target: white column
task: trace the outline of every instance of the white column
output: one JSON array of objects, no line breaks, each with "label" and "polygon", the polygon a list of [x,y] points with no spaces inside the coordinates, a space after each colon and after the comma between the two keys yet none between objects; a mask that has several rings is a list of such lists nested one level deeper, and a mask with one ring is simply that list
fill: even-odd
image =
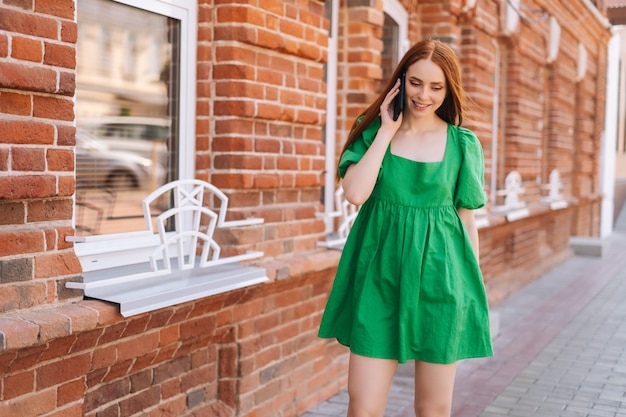
[{"label": "white column", "polygon": [[327,69],[327,96],[326,115],[325,138],[325,176],[324,199],[325,225],[326,234],[333,231],[333,219],[329,215],[334,209],[334,200],[336,169],[336,139],[337,131],[336,127],[337,117],[337,78],[338,56],[338,34],[339,0],[331,0],[331,12]]},{"label": "white column", "polygon": [[601,190],[603,197],[601,211],[600,238],[604,238],[611,235],[613,230],[614,202],[616,144],[617,138],[618,116],[619,82],[620,40],[618,35],[614,34],[607,46],[607,76],[606,97],[604,129],[601,140],[600,180]]}]

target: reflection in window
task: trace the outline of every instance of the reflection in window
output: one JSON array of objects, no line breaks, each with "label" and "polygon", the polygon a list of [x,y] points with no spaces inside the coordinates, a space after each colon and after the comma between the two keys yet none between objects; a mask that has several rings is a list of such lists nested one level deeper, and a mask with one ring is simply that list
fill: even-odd
[{"label": "reflection in window", "polygon": [[136,70],[136,64],[138,49],[136,46],[136,41],[135,36],[133,32],[129,32],[126,36],[125,50],[124,61],[124,67],[125,75],[127,78],[132,80],[134,78]]},{"label": "reflection in window", "polygon": [[386,13],[384,15],[383,40],[383,47],[381,64],[383,76],[381,87],[382,89],[391,76],[399,60],[398,52],[399,50],[399,26],[397,22]]},{"label": "reflection in window", "polygon": [[[76,201],[76,228],[79,235],[103,234],[145,230],[141,206],[142,199],[159,186],[178,177],[178,92],[179,76],[178,72],[180,28],[178,20],[109,0],[81,0],[78,4],[77,87]],[[100,60],[89,60],[97,55]]]},{"label": "reflection in window", "polygon": [[160,70],[159,66],[160,62],[159,45],[156,39],[153,39],[149,42],[146,54],[147,58],[145,64],[147,64],[143,69],[144,74],[152,80],[157,80],[160,75]]},{"label": "reflection in window", "polygon": [[98,44],[99,55],[100,59],[100,63],[99,70],[101,75],[105,76],[110,73],[110,66],[112,62],[111,45],[111,35],[108,27],[100,27],[100,38]]}]

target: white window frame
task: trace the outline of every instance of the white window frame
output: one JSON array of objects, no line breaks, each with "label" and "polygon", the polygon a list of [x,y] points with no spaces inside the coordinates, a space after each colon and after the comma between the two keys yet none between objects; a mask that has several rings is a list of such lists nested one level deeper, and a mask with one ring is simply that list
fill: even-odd
[{"label": "white window frame", "polygon": [[335,191],[334,186],[335,182],[336,170],[335,164],[336,146],[337,106],[337,74],[338,64],[339,0],[331,0],[331,25],[329,33],[329,45],[327,67],[327,92],[325,138],[326,138],[325,151],[325,166],[324,213],[325,230],[328,235],[333,232],[333,218]]},{"label": "white window frame", "polygon": [[193,178],[195,170],[195,134],[196,112],[196,97],[197,35],[198,29],[197,0],[111,0],[116,2],[179,20],[181,24],[180,35],[180,66],[179,129],[179,179]]},{"label": "white window frame", "polygon": [[[176,19],[180,21],[180,87],[179,108],[178,179],[189,179],[194,178],[195,166],[195,155],[196,83],[197,18],[197,0],[111,0],[126,5]],[[82,266],[86,271],[97,270],[130,264],[144,253],[139,248],[152,245],[159,237],[148,231],[140,231],[128,233],[88,236],[75,236],[70,239],[75,242],[75,250],[79,258],[90,257],[90,261]],[[124,255],[117,257],[111,256],[111,241],[119,242],[120,236],[124,236],[126,240]],[[73,217],[73,227],[77,226]]]},{"label": "white window frame", "polygon": [[[193,257],[189,264],[174,270],[158,271],[153,268],[145,271],[146,261],[156,264],[151,254],[172,236],[177,236],[175,232],[166,232],[162,227],[157,235],[148,223],[145,231],[89,236],[71,236],[67,240],[75,242],[75,250],[83,269],[83,282],[67,282],[67,288],[82,289],[87,296],[120,304],[121,315],[128,316],[267,281],[266,269],[250,266],[241,266],[235,261],[263,256],[260,252],[225,259],[217,259],[194,266]],[[180,60],[178,132],[178,182],[195,182],[195,149],[197,38],[197,0],[111,0],[119,3],[175,19],[180,22]],[[177,229],[189,230],[196,226],[191,216],[186,216],[182,223],[177,223]],[[178,260],[186,256],[196,257],[192,246],[182,247]],[[239,222],[227,222],[220,218],[220,226],[240,226]],[[242,222],[246,225],[263,223],[261,218]],[[224,216],[227,198],[222,195],[224,201],[220,214]]]},{"label": "white window frame", "polygon": [[180,93],[179,102],[180,106],[179,113],[179,179],[193,178],[195,170],[195,160],[194,156],[195,150],[196,92],[197,40],[198,25],[197,10],[197,0],[112,0],[118,3],[134,7],[176,19],[181,22],[180,39]]},{"label": "white window frame", "polygon": [[398,25],[399,36],[398,43],[398,56],[400,60],[409,48],[408,27],[408,13],[402,4],[397,0],[385,0],[383,3],[383,11],[393,19]]}]

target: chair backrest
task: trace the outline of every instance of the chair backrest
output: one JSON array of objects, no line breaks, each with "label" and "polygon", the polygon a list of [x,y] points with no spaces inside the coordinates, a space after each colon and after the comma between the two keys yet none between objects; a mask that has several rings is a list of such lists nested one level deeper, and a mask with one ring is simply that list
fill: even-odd
[{"label": "chair backrest", "polygon": [[[195,179],[187,179],[185,180],[179,180],[168,183],[160,187],[147,196],[142,203],[146,227],[149,231],[154,232],[151,207],[156,204],[164,205],[173,209],[185,207],[204,207],[208,205],[205,202],[206,196],[211,195],[217,198],[220,203],[217,212],[217,224],[222,225],[226,223],[225,219],[228,206],[228,198],[220,189],[207,182]],[[180,230],[191,227],[180,223],[188,217],[180,216],[175,218],[175,229]],[[196,225],[190,226],[195,229]]]},{"label": "chair backrest", "polygon": [[358,213],[359,207],[349,202],[345,197],[343,189],[340,185],[335,193],[335,203],[337,212],[339,212],[340,223],[338,227],[337,232],[340,238],[346,238]]},{"label": "chair backrest", "polygon": [[[251,219],[232,221],[225,221],[228,207],[228,197],[220,190],[211,184],[204,181],[192,179],[172,181],[160,187],[145,198],[142,202],[146,227],[150,232],[154,233],[152,212],[155,205],[171,207],[156,217],[156,224],[160,243],[154,250],[150,260],[153,271],[171,271],[174,266],[178,269],[191,269],[195,267],[206,267],[219,261],[220,247],[213,237],[216,228],[242,226],[263,223],[263,219]],[[202,252],[198,258],[197,253],[201,244]],[[211,207],[211,202],[217,203],[215,208]],[[233,256],[233,261],[242,258]],[[203,217],[207,220],[202,221]]]},{"label": "chair backrest", "polygon": [[520,174],[516,171],[512,171],[505,177],[505,189],[501,192],[505,195],[504,202],[504,206],[513,208],[517,206],[521,203],[519,195],[525,191],[522,185],[522,179]]},{"label": "chair backrest", "polygon": [[[218,219],[217,215],[207,208],[190,205],[168,210],[157,217],[157,225],[161,244],[155,249],[150,259],[153,271],[172,271],[172,259],[176,259],[177,270],[192,269],[197,266],[206,267],[210,261],[219,259],[220,247],[213,238]],[[170,219],[178,217],[183,213],[188,214],[192,219],[193,229],[177,229],[171,234],[167,234],[166,225]],[[204,214],[209,220],[204,232],[201,229],[201,218]],[[199,265],[196,265],[196,254],[201,241],[203,242]],[[162,264],[157,263],[162,258]],[[173,245],[174,255],[171,251]]]},{"label": "chair backrest", "polygon": [[548,187],[549,191],[549,198],[555,200],[561,198],[560,192],[562,188],[562,183],[560,177],[560,173],[557,169],[553,169],[549,176],[549,183]]}]

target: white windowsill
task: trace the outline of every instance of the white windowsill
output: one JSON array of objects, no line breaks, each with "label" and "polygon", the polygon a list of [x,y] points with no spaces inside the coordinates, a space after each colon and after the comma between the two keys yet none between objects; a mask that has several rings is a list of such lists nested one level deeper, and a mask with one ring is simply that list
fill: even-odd
[{"label": "white windowsill", "polygon": [[[159,235],[149,232],[133,232],[111,235],[80,237],[68,237],[68,241],[75,241],[75,250],[83,268],[83,282],[67,282],[65,287],[83,290],[85,296],[119,304],[121,314],[125,317],[261,283],[269,281],[265,268],[250,266],[242,266],[239,262],[263,257],[263,252],[252,251],[239,255],[211,260],[203,267],[198,260],[193,269],[179,269],[175,258],[171,259],[172,271],[154,271],[149,260],[160,243]],[[163,266],[161,258],[158,265]]]},{"label": "white windowsill", "polygon": [[249,266],[243,266],[238,263],[230,263],[203,268],[198,268],[183,270],[174,270],[170,273],[162,274],[151,272],[149,262],[134,265],[84,273],[82,283],[67,282],[67,288],[78,288],[83,289],[85,296],[119,304],[121,314],[126,317],[161,308],[265,282],[269,280],[264,268]]},{"label": "white windowsill", "polygon": [[[262,251],[250,251],[237,255],[220,257],[221,247],[212,239],[215,228],[254,226],[264,224],[264,218],[252,218],[230,221],[225,221],[228,202],[227,196],[214,186],[201,180],[188,179],[174,181],[160,187],[147,196],[142,202],[147,230],[142,231],[93,236],[71,236],[66,239],[75,243],[74,248],[83,270],[83,282],[67,282],[65,287],[83,290],[85,296],[120,304],[121,315],[127,316],[145,312],[263,282],[269,281],[265,268],[250,266],[242,266],[240,262],[264,257]],[[158,233],[154,233],[150,211],[150,203],[164,195],[172,198],[173,207],[159,215],[156,222]],[[219,209],[216,213],[205,206],[203,202],[205,192],[211,193],[221,201]],[[164,225],[170,220],[174,221],[175,230],[167,232]],[[202,216],[206,216],[207,224],[201,225]]]}]

